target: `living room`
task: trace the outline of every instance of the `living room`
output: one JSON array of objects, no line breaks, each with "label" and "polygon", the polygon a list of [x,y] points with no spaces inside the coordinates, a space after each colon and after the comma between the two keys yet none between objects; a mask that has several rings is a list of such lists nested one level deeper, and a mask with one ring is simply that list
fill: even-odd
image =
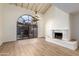
[{"label": "living room", "polygon": [[[40,56],[53,55],[79,55],[79,54],[78,50],[79,51],[78,47],[79,45],[78,41],[79,43],[78,34],[79,36],[78,32],[79,28],[78,27],[79,15],[78,11],[79,13],[79,3],[4,3],[0,4],[0,28],[1,26],[0,31],[0,46],[1,44],[0,50],[0,54],[3,55],[9,55],[7,56],[11,55],[15,56],[15,55],[19,56],[18,55],[26,56],[28,55],[32,56],[30,55],[36,56],[36,55]],[[37,31],[36,37],[30,37],[30,34],[27,35],[29,35],[28,37],[30,38],[26,39],[22,39],[26,37],[23,37],[24,34],[22,33],[25,31],[20,32],[19,37],[20,35],[20,39],[18,41],[17,38],[17,22],[20,17],[23,19],[22,16],[25,15],[26,15],[26,19],[27,18],[23,23],[23,26],[27,25],[27,21],[26,20],[29,19],[30,19],[29,16],[30,15],[32,16],[32,22],[33,22],[35,23],[36,21],[37,26],[37,29],[35,32],[36,34],[36,31]],[[28,32],[34,34],[34,33],[30,31],[26,31]],[[36,20],[35,22],[34,21],[33,19],[37,19]],[[29,26],[33,24],[32,23],[31,22]],[[33,27],[33,30],[36,29],[36,28]],[[73,53],[68,53],[71,52]],[[28,19],[27,17],[28,15]],[[24,30],[23,28],[22,30]],[[53,52],[52,50],[53,48]]]}]

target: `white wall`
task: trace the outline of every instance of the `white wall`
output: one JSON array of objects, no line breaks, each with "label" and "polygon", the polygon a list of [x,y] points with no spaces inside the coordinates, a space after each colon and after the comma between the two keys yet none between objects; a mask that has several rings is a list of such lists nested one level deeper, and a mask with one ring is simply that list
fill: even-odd
[{"label": "white wall", "polygon": [[72,17],[70,17],[71,23],[71,38],[74,39],[78,40],[79,42],[79,13],[77,13],[69,15]]},{"label": "white wall", "polygon": [[0,46],[2,43],[2,39],[3,41],[2,34],[3,36],[2,32],[3,34],[2,23],[3,19],[2,18],[2,4],[0,4]]},{"label": "white wall", "polygon": [[[4,4],[4,11],[3,9],[4,13],[4,42],[11,41],[15,41],[17,39],[16,36],[16,23],[18,19],[21,15],[26,14],[34,15],[34,12],[29,10],[27,10],[23,8],[17,7],[12,5]],[[43,18],[42,19],[43,15],[41,14],[39,14],[41,18],[38,23],[38,37],[40,37],[44,36],[43,30],[44,32],[43,27],[43,20],[42,22]]]},{"label": "white wall", "polygon": [[[53,7],[50,8],[45,15],[39,14],[41,19],[38,21],[38,37],[44,37],[44,34],[50,36],[51,36],[52,33],[51,30],[56,29],[68,29],[69,30],[70,29],[69,24],[69,15],[61,10],[53,6]],[[17,39],[16,36],[16,23],[18,19],[21,15],[26,14],[34,15],[34,12],[29,10],[27,10],[23,8],[17,7],[12,5],[4,4],[3,7],[3,14],[2,12],[3,16],[3,25],[0,25],[4,28],[2,29],[0,29],[0,30],[4,30],[3,31],[4,36],[3,34],[3,40],[4,42],[11,41],[15,41]]]},{"label": "white wall", "polygon": [[[55,29],[64,29],[62,30],[66,29],[69,30],[69,36],[70,34],[70,27],[69,22],[70,24],[69,18],[69,14],[64,12],[64,11],[61,10],[54,6],[52,6],[47,12],[45,15],[45,19],[46,23],[45,22],[45,27],[46,31],[45,29],[45,35],[51,37],[52,37],[52,30]],[[70,40],[70,37],[69,38]]]}]

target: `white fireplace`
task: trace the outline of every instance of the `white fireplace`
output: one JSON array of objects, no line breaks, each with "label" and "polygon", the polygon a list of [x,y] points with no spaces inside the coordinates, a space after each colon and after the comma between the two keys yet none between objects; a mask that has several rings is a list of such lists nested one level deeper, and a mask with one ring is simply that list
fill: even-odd
[{"label": "white fireplace", "polygon": [[78,44],[77,41],[71,41],[70,37],[70,33],[68,29],[55,29],[49,32],[53,32],[49,35],[51,36],[46,35],[46,41],[57,44],[57,45],[61,45],[62,46],[70,49],[75,50],[78,48]]}]

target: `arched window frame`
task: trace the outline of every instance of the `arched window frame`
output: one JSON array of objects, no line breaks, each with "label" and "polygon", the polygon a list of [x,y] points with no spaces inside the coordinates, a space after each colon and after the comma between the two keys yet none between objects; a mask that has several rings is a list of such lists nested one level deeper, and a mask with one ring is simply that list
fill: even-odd
[{"label": "arched window frame", "polygon": [[[20,18],[24,21],[19,23],[22,23],[25,24],[25,23],[32,23],[34,17],[30,15],[26,14],[23,15],[19,17],[17,22],[19,22],[20,19]],[[24,16],[28,16],[28,19],[26,20],[22,17]],[[29,17],[31,17],[31,21],[30,18]],[[26,22],[26,21],[27,21],[28,22]]]}]

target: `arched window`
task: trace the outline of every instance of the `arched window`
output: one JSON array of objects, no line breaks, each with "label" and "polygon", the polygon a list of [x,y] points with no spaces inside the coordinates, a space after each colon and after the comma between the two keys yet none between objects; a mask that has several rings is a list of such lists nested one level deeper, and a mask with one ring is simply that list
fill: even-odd
[{"label": "arched window", "polygon": [[30,38],[36,38],[38,34],[38,29],[37,22],[38,20],[34,17],[30,15],[25,15],[27,14],[20,16],[17,21],[17,39]]},{"label": "arched window", "polygon": [[33,22],[32,21],[32,16],[28,15],[24,15],[20,17],[19,16],[18,22],[24,24]]}]

